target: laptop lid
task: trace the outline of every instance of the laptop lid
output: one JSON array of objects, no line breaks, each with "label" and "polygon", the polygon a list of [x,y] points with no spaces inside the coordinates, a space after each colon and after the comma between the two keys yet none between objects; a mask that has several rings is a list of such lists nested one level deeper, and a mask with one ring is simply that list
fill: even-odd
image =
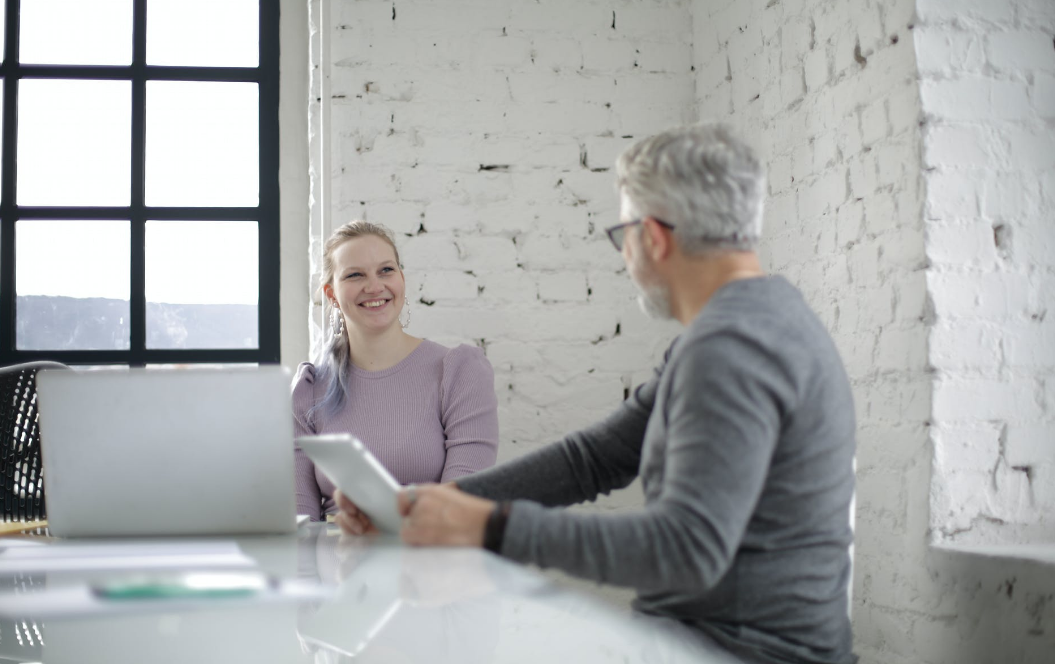
[{"label": "laptop lid", "polygon": [[41,440],[49,528],[56,536],[113,536],[291,533],[295,528],[293,432],[289,372],[279,366],[226,369],[134,369],[83,371],[41,371],[37,379]]}]

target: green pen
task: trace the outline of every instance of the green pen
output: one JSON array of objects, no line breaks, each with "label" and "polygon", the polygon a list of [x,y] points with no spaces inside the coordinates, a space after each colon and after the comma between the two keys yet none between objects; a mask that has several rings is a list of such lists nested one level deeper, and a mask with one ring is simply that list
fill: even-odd
[{"label": "green pen", "polygon": [[274,586],[274,581],[259,573],[202,572],[185,574],[175,577],[150,577],[138,579],[128,579],[91,587],[92,594],[99,599],[121,601],[127,600],[138,601],[146,601],[176,599],[221,599],[250,597]]}]

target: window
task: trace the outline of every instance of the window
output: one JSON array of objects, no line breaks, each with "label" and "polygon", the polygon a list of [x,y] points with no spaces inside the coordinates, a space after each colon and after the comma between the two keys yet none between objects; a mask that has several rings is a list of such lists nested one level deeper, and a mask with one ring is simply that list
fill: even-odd
[{"label": "window", "polygon": [[0,0],[0,35],[3,39],[0,94],[0,364],[46,359],[77,363],[277,362],[279,358],[278,77],[279,0]]}]

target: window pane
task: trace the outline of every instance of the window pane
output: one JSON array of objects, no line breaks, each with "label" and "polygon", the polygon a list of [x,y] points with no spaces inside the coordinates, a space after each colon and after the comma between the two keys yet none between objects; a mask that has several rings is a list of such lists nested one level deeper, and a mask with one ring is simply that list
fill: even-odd
[{"label": "window pane", "polygon": [[147,347],[154,349],[216,348],[258,348],[258,226],[254,221],[148,221],[146,225],[146,318]]},{"label": "window pane", "polygon": [[146,150],[146,204],[152,206],[258,206],[259,163],[258,128],[258,87],[256,83],[147,81]]},{"label": "window pane", "polygon": [[149,0],[147,15],[147,63],[153,65],[253,67],[258,66],[259,38],[259,0]]},{"label": "window pane", "polygon": [[17,200],[19,205],[38,206],[121,206],[130,204],[130,151],[131,85],[129,81],[23,79],[19,84],[17,154]]},{"label": "window pane", "polygon": [[132,60],[133,0],[22,0],[20,7],[20,27],[19,58],[22,63],[41,64],[113,65],[130,65]]},{"label": "window pane", "polygon": [[20,220],[15,226],[16,276],[16,348],[23,350],[125,350],[129,348],[129,316],[130,224],[126,221]]}]

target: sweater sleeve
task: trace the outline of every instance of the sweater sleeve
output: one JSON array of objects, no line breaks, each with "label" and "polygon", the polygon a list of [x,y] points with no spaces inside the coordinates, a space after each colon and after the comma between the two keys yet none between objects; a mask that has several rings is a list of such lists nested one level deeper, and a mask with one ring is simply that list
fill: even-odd
[{"label": "sweater sleeve", "polygon": [[745,340],[732,336],[697,341],[679,352],[662,415],[669,427],[666,440],[656,442],[665,446],[661,486],[644,509],[618,514],[586,514],[546,508],[536,503],[518,500],[512,506],[501,553],[512,559],[545,567],[555,567],[579,577],[634,588],[643,593],[689,588],[705,591],[713,587],[731,565],[763,487],[779,434],[781,407],[774,395],[784,391],[773,382],[782,380],[780,368]]},{"label": "sweater sleeve", "polygon": [[497,467],[458,481],[458,487],[468,493],[494,500],[526,499],[547,506],[564,506],[596,499],[598,495],[630,485],[638,473],[645,430],[655,398],[661,366],[650,380],[640,385],[607,417],[594,425],[568,435],[564,439],[505,463]]},{"label": "sweater sleeve", "polygon": [[[295,483],[297,514],[307,514],[313,522],[321,519],[321,492],[316,479],[314,464],[295,442]],[[311,363],[305,362],[299,365],[292,387],[292,401],[295,437],[314,435],[317,431],[313,418],[309,418],[307,413],[314,403],[314,386],[315,368]]]},{"label": "sweater sleeve", "polygon": [[445,438],[445,462],[440,482],[450,481],[494,465],[497,454],[498,434],[497,398],[494,394],[494,371],[481,349],[461,344],[447,353],[444,359],[441,392],[441,415]]}]

